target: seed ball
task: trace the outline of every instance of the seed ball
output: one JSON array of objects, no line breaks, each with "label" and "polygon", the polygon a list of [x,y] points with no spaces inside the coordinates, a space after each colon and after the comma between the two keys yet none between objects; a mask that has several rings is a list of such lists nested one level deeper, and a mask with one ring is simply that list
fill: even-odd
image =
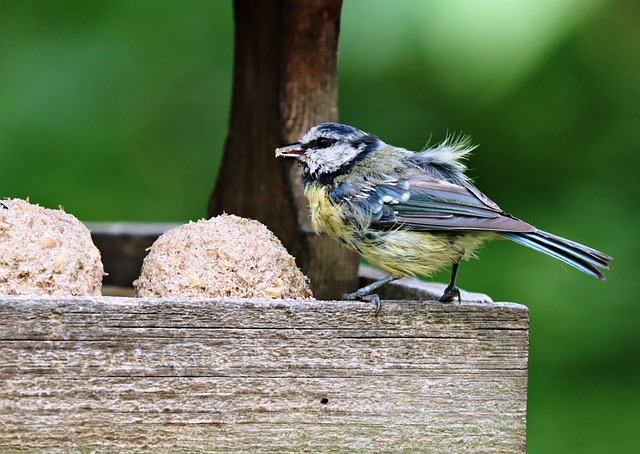
[{"label": "seed ball", "polygon": [[269,298],[283,298],[300,299],[312,297],[308,279],[296,266],[294,258],[289,254],[276,236],[258,221],[225,214],[206,220],[192,222],[167,231],[155,241],[143,263],[140,277],[134,283],[136,295],[142,297]]},{"label": "seed ball", "polygon": [[88,228],[71,214],[66,213],[61,209],[55,210],[42,207],[20,199],[0,200],[0,294],[9,295],[97,296],[101,294],[102,279],[104,271],[99,250],[95,247]]}]

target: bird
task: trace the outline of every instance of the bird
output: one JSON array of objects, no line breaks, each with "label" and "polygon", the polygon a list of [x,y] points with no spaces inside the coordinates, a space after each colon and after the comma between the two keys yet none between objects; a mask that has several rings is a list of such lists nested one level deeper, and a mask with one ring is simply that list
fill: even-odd
[{"label": "bird", "polygon": [[439,300],[444,303],[461,302],[460,290],[456,286],[458,267],[462,260],[475,257],[474,251],[487,239],[505,238],[546,254],[601,280],[606,280],[601,269],[608,269],[612,257],[597,250],[539,229],[504,211],[472,184],[464,161],[475,147],[467,136],[449,135],[440,143],[420,151],[412,151],[385,143],[378,137],[349,125],[326,121],[313,127],[295,143],[277,148],[276,157],[295,158],[302,166],[302,184],[309,206],[312,227],[317,234],[325,233],[360,255],[371,264],[383,271],[386,276],[353,292],[344,294],[343,299],[369,301],[376,304],[376,314],[380,309],[380,299],[374,290],[401,277],[421,275],[427,277],[451,265],[451,278]]}]

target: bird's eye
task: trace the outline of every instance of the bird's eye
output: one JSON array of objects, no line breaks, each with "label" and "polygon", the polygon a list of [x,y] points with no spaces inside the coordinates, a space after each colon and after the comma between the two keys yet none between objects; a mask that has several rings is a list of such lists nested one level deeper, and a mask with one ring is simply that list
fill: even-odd
[{"label": "bird's eye", "polygon": [[329,138],[323,137],[319,137],[321,138],[316,139],[316,147],[314,148],[328,148],[334,144],[335,140]]}]

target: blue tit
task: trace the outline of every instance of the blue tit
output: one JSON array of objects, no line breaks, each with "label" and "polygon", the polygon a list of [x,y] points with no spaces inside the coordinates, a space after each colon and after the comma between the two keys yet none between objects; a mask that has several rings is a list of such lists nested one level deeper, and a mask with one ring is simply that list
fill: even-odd
[{"label": "blue tit", "polygon": [[451,280],[440,300],[444,302],[460,301],[460,292],[455,283],[459,262],[474,256],[473,252],[484,240],[502,237],[544,253],[599,279],[606,280],[599,268],[607,269],[610,256],[580,244],[543,231],[505,212],[473,185],[465,174],[464,158],[474,149],[466,138],[448,138],[439,145],[416,152],[386,144],[376,136],[344,124],[322,123],[310,129],[297,143],[276,149],[276,156],[296,158],[303,165],[302,184],[309,203],[312,224],[316,233],[324,232],[358,254],[389,275],[352,293],[345,294],[343,298],[373,301],[379,309],[380,299],[372,292],[379,287],[400,277],[418,275],[429,276],[442,268],[452,264]]}]

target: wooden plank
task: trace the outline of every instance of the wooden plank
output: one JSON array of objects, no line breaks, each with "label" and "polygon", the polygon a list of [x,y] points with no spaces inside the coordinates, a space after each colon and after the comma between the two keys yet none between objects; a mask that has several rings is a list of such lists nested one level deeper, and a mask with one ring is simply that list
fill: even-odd
[{"label": "wooden plank", "polygon": [[136,299],[118,297],[45,299],[0,296],[0,445],[5,451],[64,450],[134,450],[242,452],[525,452],[528,333],[528,308],[510,303],[468,303],[449,305],[427,302],[385,301],[377,318],[370,303],[329,301]]}]

